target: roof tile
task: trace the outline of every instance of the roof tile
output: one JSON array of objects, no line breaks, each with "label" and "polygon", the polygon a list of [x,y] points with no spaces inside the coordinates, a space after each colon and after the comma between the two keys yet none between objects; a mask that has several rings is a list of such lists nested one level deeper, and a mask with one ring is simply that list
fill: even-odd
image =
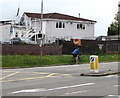
[{"label": "roof tile", "polygon": [[[43,14],[43,18],[57,19],[71,20],[82,21],[86,21],[95,22],[96,24],[96,21],[82,18],[80,18],[68,15],[57,13],[45,13],[47,14]],[[31,13],[25,12],[24,15],[25,13],[28,17],[35,18],[40,18],[41,16],[41,14],[39,13]]]}]

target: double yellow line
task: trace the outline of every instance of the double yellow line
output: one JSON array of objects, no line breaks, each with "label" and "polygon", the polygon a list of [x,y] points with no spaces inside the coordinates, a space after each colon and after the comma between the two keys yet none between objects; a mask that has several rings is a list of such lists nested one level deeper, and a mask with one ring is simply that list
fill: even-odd
[{"label": "double yellow line", "polygon": [[0,79],[1,80],[14,75],[20,72],[16,72],[14,73],[13,73],[1,78]]},{"label": "double yellow line", "polygon": [[[4,77],[0,78],[1,81],[0,82],[11,82],[23,80],[30,80],[43,78],[54,77],[58,77],[54,75],[58,73],[53,73],[49,74],[48,72],[48,75],[43,77],[36,77],[28,78],[24,78],[12,80],[6,80],[4,81],[2,80],[6,78],[14,75],[19,73],[21,72],[15,72],[13,73],[8,75]],[[69,74],[60,74],[60,76],[62,75],[66,76],[64,75],[71,75]],[[44,74],[46,74],[45,72]],[[40,74],[40,73],[39,72],[39,74]],[[42,72],[42,74],[43,74],[43,73]]]}]

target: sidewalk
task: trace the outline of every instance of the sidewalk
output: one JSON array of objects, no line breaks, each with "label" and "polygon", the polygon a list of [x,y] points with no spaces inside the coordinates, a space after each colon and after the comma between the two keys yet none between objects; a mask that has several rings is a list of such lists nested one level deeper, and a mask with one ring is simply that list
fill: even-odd
[{"label": "sidewalk", "polygon": [[85,73],[81,73],[80,76],[91,76],[95,77],[96,75],[96,77],[103,76],[113,75],[118,74],[119,76],[120,72],[119,70],[108,70],[106,71],[101,71],[96,73],[94,72]]}]

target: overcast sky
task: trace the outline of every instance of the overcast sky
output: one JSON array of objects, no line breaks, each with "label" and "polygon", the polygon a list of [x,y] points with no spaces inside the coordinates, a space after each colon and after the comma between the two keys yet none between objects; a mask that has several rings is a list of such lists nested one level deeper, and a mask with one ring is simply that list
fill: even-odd
[{"label": "overcast sky", "polygon": [[[97,23],[95,25],[95,36],[107,35],[107,29],[114,20],[115,15],[118,11],[118,3],[120,0],[43,0],[44,4],[44,8],[43,13],[48,13],[55,12],[69,15],[77,17],[79,16],[79,12],[80,13],[80,17],[83,18],[89,19],[97,21]],[[19,4],[20,6],[20,11],[19,15],[21,16],[24,12],[35,12],[40,13],[41,11],[41,0],[0,0],[0,20],[5,19],[10,19],[15,18]]]}]

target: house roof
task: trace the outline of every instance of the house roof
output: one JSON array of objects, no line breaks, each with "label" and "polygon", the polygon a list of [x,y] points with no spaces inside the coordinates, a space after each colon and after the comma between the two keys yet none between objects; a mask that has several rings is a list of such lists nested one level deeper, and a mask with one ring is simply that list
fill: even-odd
[{"label": "house roof", "polygon": [[[68,15],[57,13],[45,13],[47,14],[43,14],[43,18],[57,19],[71,20],[82,21],[86,21],[95,22],[96,24],[96,21],[82,18],[80,18]],[[41,14],[39,13],[33,13],[25,12],[24,15],[25,13],[28,17],[35,18],[40,18],[41,16]]]}]

